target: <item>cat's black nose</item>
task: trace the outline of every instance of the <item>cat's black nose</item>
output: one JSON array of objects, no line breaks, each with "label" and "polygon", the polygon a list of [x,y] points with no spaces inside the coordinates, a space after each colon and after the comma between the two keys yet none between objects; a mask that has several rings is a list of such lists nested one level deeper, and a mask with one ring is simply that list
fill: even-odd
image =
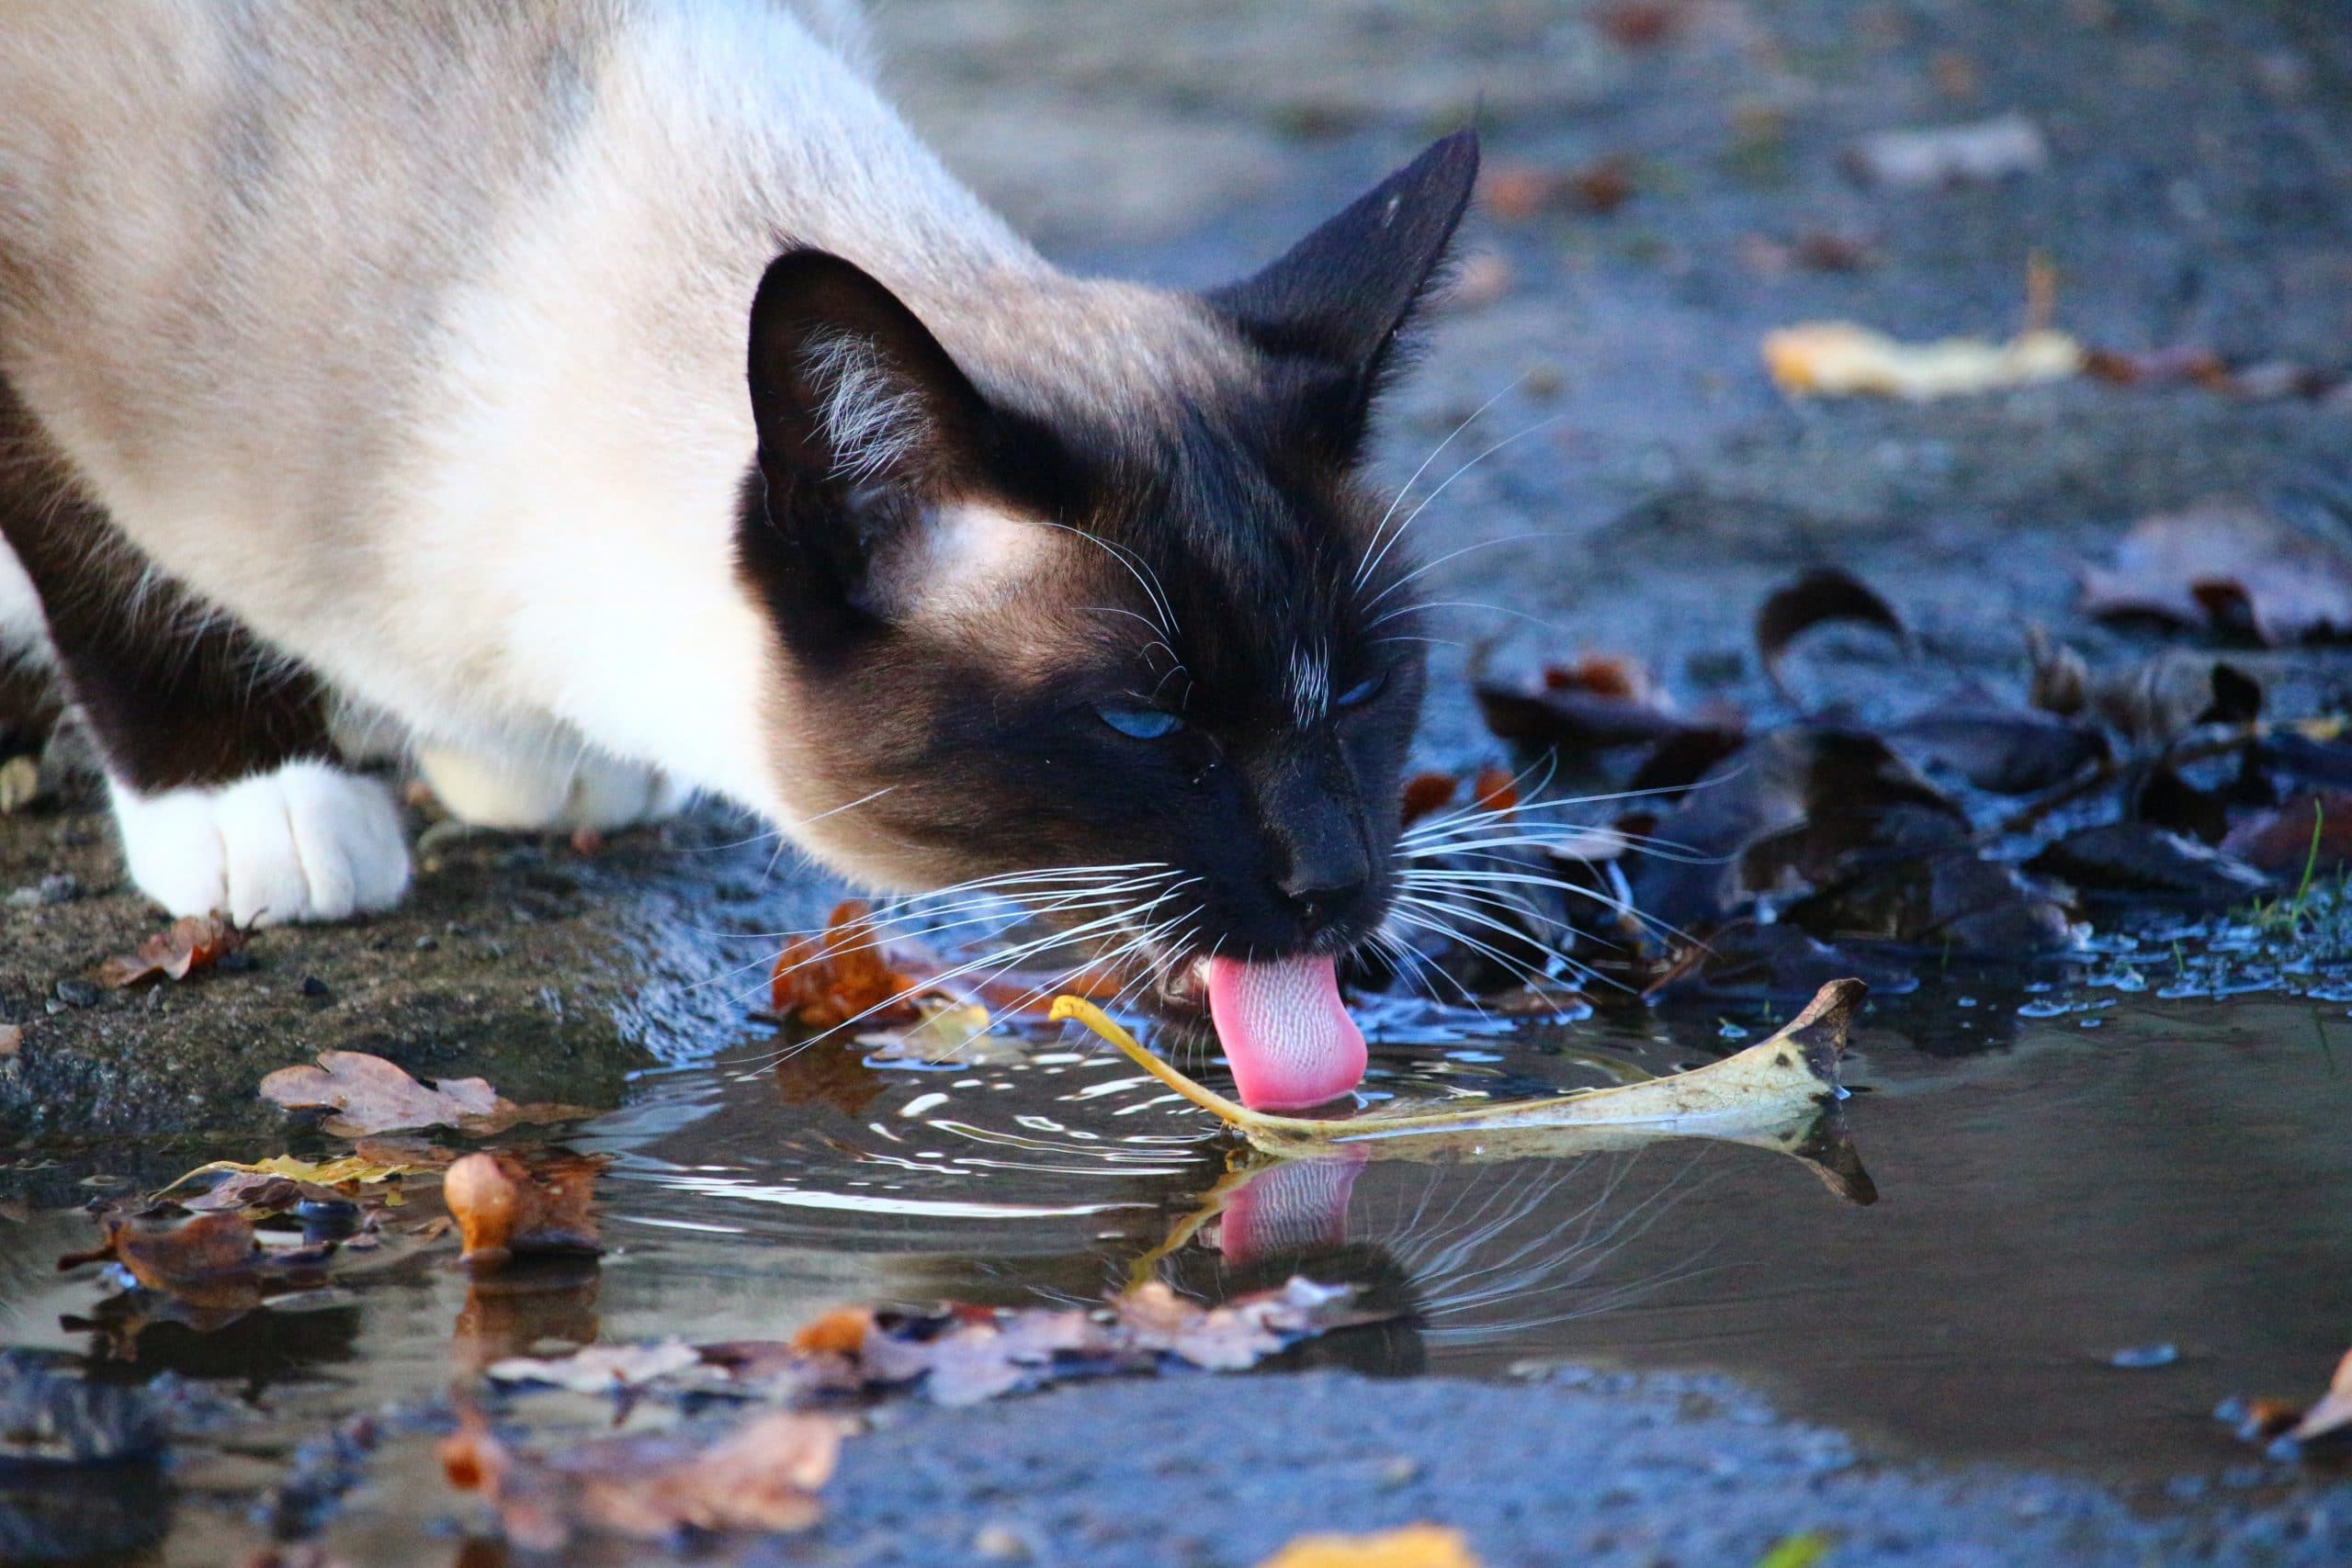
[{"label": "cat's black nose", "polygon": [[1307,866],[1280,880],[1278,886],[1304,932],[1311,936],[1342,921],[1358,910],[1368,893],[1369,874],[1360,864],[1354,867]]}]

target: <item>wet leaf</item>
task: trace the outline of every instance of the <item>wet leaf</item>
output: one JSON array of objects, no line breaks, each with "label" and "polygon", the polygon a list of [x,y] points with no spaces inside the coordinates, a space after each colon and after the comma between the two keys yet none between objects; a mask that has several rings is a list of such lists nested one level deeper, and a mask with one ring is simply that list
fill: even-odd
[{"label": "wet leaf", "polygon": [[2272,891],[2271,879],[2239,859],[2149,823],[2126,821],[2081,829],[2051,844],[2028,863],[2028,870],[2063,879],[2086,894],[2177,902],[2198,907],[2223,908]]},{"label": "wet leaf", "polygon": [[2047,714],[1962,705],[1940,707],[1894,725],[1882,733],[1901,750],[1951,769],[1977,788],[2010,796],[2035,794],[2072,779],[2087,768],[2109,760],[2112,752],[2105,738],[2096,730]]},{"label": "wet leaf", "polygon": [[333,1201],[352,1197],[369,1188],[383,1188],[406,1175],[420,1174],[437,1168],[424,1164],[387,1163],[356,1155],[322,1162],[302,1161],[288,1154],[251,1164],[220,1160],[198,1167],[153,1194],[160,1200],[204,1175],[218,1173],[223,1178],[201,1192],[172,1200],[182,1207],[198,1212],[220,1210],[281,1210],[303,1201]]},{"label": "wet leaf", "polygon": [[2005,343],[1960,336],[1921,344],[1906,343],[1848,321],[1805,322],[1767,333],[1761,350],[1773,382],[1791,394],[1825,397],[1872,395],[1919,402],[2064,380],[2081,369],[2082,350],[2072,337],[2051,330],[2030,332]]},{"label": "wet leaf", "polygon": [[540,1103],[519,1106],[500,1097],[482,1078],[446,1079],[428,1086],[384,1058],[363,1053],[333,1051],[319,1054],[315,1066],[281,1068],[266,1077],[258,1089],[261,1097],[288,1110],[330,1109],[336,1112],[321,1124],[335,1136],[355,1137],[401,1129],[444,1125],[479,1134],[494,1134],[519,1123],[575,1120],[596,1113],[588,1108]]},{"label": "wet leaf", "polygon": [[835,1417],[804,1413],[769,1413],[728,1427],[701,1427],[569,1444],[545,1456],[517,1452],[495,1436],[479,1411],[462,1410],[459,1429],[440,1444],[439,1458],[451,1486],[482,1493],[496,1506],[507,1539],[532,1551],[557,1552],[582,1531],[598,1531],[645,1540],[667,1539],[684,1531],[797,1531],[813,1526],[822,1515],[816,1493],[831,1479],[841,1437]]},{"label": "wet leaf", "polygon": [[93,1250],[59,1258],[62,1270],[97,1261],[117,1262],[140,1286],[202,1308],[233,1313],[258,1305],[266,1291],[305,1287],[322,1280],[323,1256],[319,1252],[271,1253],[262,1247],[253,1224],[238,1213],[202,1213],[177,1223],[159,1216],[108,1213],[100,1216],[102,1243]]},{"label": "wet leaf", "polygon": [[2253,637],[2271,646],[2284,646],[2317,637],[2352,637],[2352,559],[2325,541],[2297,532],[2266,511],[2227,501],[2210,501],[2185,511],[2151,516],[2135,525],[2120,546],[2113,567],[2088,567],[2082,574],[2085,612],[2098,616],[2141,615]]},{"label": "wet leaf", "polygon": [[1419,1524],[1367,1535],[1324,1534],[1298,1538],[1261,1564],[1259,1568],[1481,1568],[1461,1531],[1427,1524]]},{"label": "wet leaf", "polygon": [[1395,1111],[1327,1120],[1267,1115],[1216,1095],[1151,1054],[1093,1004],[1069,997],[1057,999],[1054,1017],[1076,1020],[1184,1098],[1233,1125],[1255,1147],[1274,1154],[1318,1153],[1343,1144],[1381,1153],[1448,1148],[1490,1142],[1509,1129],[1674,1127],[1695,1123],[1778,1125],[1842,1097],[1837,1073],[1850,1021],[1867,989],[1860,980],[1841,979],[1826,986],[1797,1017],[1771,1037],[1728,1058],[1670,1076],[1533,1100],[1499,1103],[1450,1103],[1438,1109]]},{"label": "wet leaf", "polygon": [[847,899],[834,908],[822,933],[791,942],[777,958],[770,977],[773,1011],[809,1030],[829,1030],[854,1020],[889,1023],[915,1021],[919,1014],[913,997],[920,985],[916,977],[895,969],[865,903]]},{"label": "wet leaf", "polygon": [[876,1061],[905,1061],[933,1065],[998,1066],[1026,1059],[1028,1048],[1015,1036],[993,1031],[989,1008],[978,1003],[925,1003],[920,1021],[904,1029],[863,1032],[855,1036],[856,1043],[871,1048]]},{"label": "wet leaf", "polygon": [[494,1268],[516,1253],[596,1253],[602,1250],[597,1221],[591,1211],[594,1177],[605,1162],[590,1156],[552,1156],[529,1165],[510,1155],[478,1153],[463,1156],[449,1167],[443,1179],[443,1199],[461,1235],[463,1262]]},{"label": "wet leaf", "polygon": [[156,976],[185,981],[190,975],[211,968],[224,957],[243,948],[248,935],[218,912],[209,915],[181,917],[165,931],[148,937],[134,955],[111,957],[101,965],[96,977],[107,988],[120,988]]},{"label": "wet leaf", "polygon": [[1769,596],[1758,610],[1754,626],[1754,637],[1765,671],[1777,691],[1788,695],[1779,666],[1789,646],[1799,635],[1815,626],[1834,621],[1875,626],[1908,649],[1910,637],[1899,616],[1875,591],[1838,568],[1815,569]]}]

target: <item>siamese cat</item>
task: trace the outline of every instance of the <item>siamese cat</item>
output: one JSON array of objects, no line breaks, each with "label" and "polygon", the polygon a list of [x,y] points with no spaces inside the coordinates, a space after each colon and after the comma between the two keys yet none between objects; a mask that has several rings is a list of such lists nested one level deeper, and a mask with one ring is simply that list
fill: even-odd
[{"label": "siamese cat", "polygon": [[512,829],[612,828],[658,818],[707,791],[757,811],[819,860],[877,889],[983,886],[1124,946],[1178,993],[1205,994],[1244,1094],[1258,1105],[1312,1104],[1354,1086],[1364,1054],[1337,999],[1333,963],[1375,935],[1393,896],[1400,774],[1424,680],[1397,549],[1358,473],[1373,405],[1471,193],[1477,149],[1467,132],[1441,141],[1252,278],[1198,296],[1058,273],[948,174],[876,95],[854,14],[821,0],[0,0],[0,638],[48,661],[99,746],[130,878],[165,909],[255,921],[330,920],[394,905],[411,876],[394,797],[337,739],[387,733],[452,814]]}]

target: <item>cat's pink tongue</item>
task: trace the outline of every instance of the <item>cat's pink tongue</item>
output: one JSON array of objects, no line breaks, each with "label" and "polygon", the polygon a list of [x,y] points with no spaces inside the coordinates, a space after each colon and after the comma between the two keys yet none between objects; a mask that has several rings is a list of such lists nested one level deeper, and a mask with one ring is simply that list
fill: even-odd
[{"label": "cat's pink tongue", "polygon": [[1333,960],[1321,956],[1303,956],[1270,963],[1246,963],[1220,956],[1208,962],[1208,989],[1212,1018],[1243,1104],[1256,1110],[1290,1110],[1317,1105],[1352,1090],[1363,1077],[1367,1061],[1363,1037],[1340,1001]]}]

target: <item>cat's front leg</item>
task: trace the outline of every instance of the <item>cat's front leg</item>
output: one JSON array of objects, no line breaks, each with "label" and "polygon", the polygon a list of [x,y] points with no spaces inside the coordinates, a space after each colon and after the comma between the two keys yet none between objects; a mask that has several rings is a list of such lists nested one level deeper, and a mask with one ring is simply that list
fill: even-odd
[{"label": "cat's front leg", "polygon": [[684,806],[692,792],[662,772],[559,743],[537,755],[421,744],[415,761],[424,781],[452,816],[469,825],[523,831],[613,830],[673,817]]},{"label": "cat's front leg", "polygon": [[0,472],[0,532],[38,594],[47,644],[64,688],[101,751],[129,875],[141,890],[176,916],[220,911],[241,924],[335,919],[394,905],[409,885],[410,864],[397,805],[383,783],[343,768],[329,736],[326,697],[315,678],[152,569],[97,507],[79,499],[62,466],[41,463],[33,428],[0,386],[0,442],[16,446],[19,463]]}]

